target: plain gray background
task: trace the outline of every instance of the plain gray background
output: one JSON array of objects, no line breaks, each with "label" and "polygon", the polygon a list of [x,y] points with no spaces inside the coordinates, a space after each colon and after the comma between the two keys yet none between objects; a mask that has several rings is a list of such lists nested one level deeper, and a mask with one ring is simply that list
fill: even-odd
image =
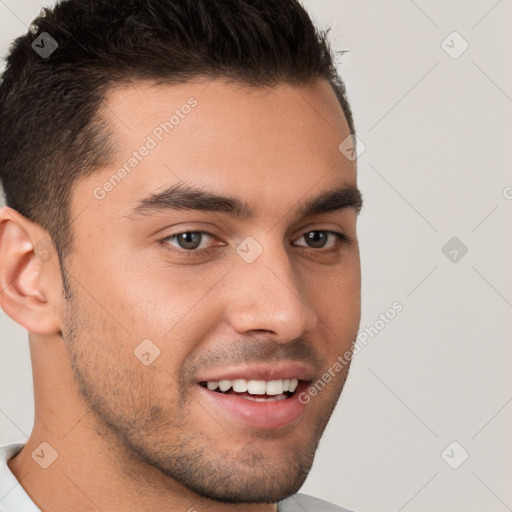
[{"label": "plain gray background", "polygon": [[[303,2],[321,27],[332,24],[331,45],[339,54],[338,65],[347,86],[363,151],[358,157],[359,181],[366,203],[359,222],[363,280],[361,332],[373,326],[368,344],[355,357],[345,390],[320,445],[312,472],[301,491],[360,512],[414,511],[487,512],[512,510],[512,401],[511,370],[512,248],[510,224],[512,209],[511,143],[512,139],[512,0],[433,1],[419,0],[310,0]],[[27,333],[0,311],[0,443],[26,441],[34,420],[32,385]],[[30,0],[0,0],[0,50],[4,56],[11,40],[23,32],[45,2]],[[382,328],[378,317],[398,301],[404,309]]]}]

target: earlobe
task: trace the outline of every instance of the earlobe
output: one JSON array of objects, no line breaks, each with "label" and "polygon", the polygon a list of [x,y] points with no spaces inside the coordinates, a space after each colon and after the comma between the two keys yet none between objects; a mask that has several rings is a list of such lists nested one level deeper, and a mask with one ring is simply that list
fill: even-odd
[{"label": "earlobe", "polygon": [[11,208],[5,207],[0,209],[0,307],[16,322],[32,333],[44,335],[57,334],[60,330],[60,320],[56,313],[60,308],[56,301],[60,301],[61,280],[58,265],[58,258],[53,258],[54,249],[45,231],[40,227]]}]

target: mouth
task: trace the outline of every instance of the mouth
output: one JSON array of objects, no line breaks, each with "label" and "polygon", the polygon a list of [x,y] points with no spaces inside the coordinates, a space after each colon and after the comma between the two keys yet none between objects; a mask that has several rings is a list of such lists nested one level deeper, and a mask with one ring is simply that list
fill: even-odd
[{"label": "mouth", "polygon": [[203,381],[198,384],[213,392],[242,398],[246,400],[258,402],[268,402],[285,400],[295,396],[300,383],[306,382],[295,378],[290,379],[285,379],[265,381],[266,380],[251,380],[241,379],[213,381]]},{"label": "mouth", "polygon": [[247,427],[266,430],[277,429],[299,423],[305,412],[307,404],[299,400],[300,393],[306,390],[312,381],[296,379],[269,380],[268,381],[239,379],[214,381],[200,381],[198,387],[204,403],[212,416],[216,417],[220,416],[225,417],[230,424],[234,423]]}]

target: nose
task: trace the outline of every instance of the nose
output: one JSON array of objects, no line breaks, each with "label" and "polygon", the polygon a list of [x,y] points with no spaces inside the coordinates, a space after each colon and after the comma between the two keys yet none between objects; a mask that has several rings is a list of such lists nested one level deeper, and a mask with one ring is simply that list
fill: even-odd
[{"label": "nose", "polygon": [[268,242],[258,258],[250,264],[241,257],[237,259],[234,267],[230,274],[227,313],[230,324],[238,333],[246,333],[250,331],[272,331],[278,339],[286,342],[297,338],[307,331],[313,330],[318,321],[318,317],[307,301],[304,291],[305,284],[298,281],[297,273],[293,268],[285,248],[275,243],[271,249]]}]

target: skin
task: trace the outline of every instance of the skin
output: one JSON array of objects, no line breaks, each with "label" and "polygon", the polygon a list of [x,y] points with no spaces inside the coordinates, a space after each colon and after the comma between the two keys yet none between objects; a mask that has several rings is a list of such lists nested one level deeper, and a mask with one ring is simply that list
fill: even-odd
[{"label": "skin", "polygon": [[[276,502],[298,491],[309,472],[317,445],[341,393],[348,371],[348,365],[309,403],[300,421],[268,431],[251,428],[212,410],[202,400],[193,376],[206,369],[289,359],[316,361],[315,380],[354,344],[360,320],[360,264],[356,230],[357,213],[353,208],[301,219],[296,213],[297,202],[337,185],[356,185],[356,167],[337,148],[350,132],[333,90],[323,79],[306,86],[277,85],[267,89],[244,89],[220,80],[199,80],[179,85],[140,82],[111,90],[102,108],[119,145],[114,164],[78,182],[72,192],[73,248],[66,265],[71,297],[65,298],[57,255],[38,256],[37,243],[49,236],[42,228],[8,207],[0,210],[0,305],[9,316],[28,330],[34,383],[35,424],[23,450],[8,462],[10,468],[34,502],[44,511],[136,511],[176,510],[264,512],[276,510]],[[162,211],[131,221],[126,214],[141,198],[178,181],[198,185],[250,202],[258,214],[251,221],[236,219],[222,213],[191,211]],[[92,192],[107,181],[161,122],[191,97],[199,104],[101,201]],[[214,235],[200,244],[213,249],[208,254],[189,258],[167,250],[159,239],[186,231],[203,230]],[[344,232],[352,241],[330,250],[308,246],[303,235],[315,229]],[[250,265],[233,250],[249,235],[261,245],[263,253]],[[160,355],[146,367],[133,352],[147,338],[160,350]],[[45,441],[58,453],[58,458],[45,470],[31,455]],[[181,249],[177,240],[167,239],[169,249]],[[334,236],[326,244],[336,246]]]}]

